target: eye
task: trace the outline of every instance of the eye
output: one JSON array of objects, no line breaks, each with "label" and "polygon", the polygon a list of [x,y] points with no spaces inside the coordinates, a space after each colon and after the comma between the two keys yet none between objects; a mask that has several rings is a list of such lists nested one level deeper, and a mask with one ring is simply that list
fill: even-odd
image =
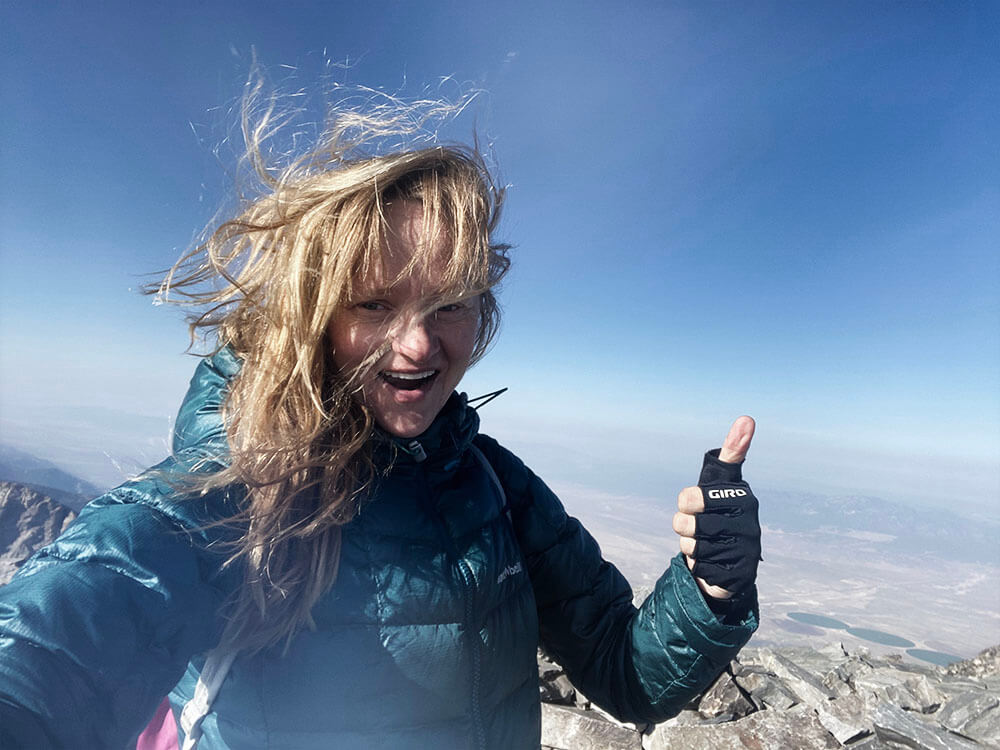
[{"label": "eye", "polygon": [[383,303],[378,301],[364,301],[355,305],[356,308],[371,312],[378,312],[387,310],[387,306]]},{"label": "eye", "polygon": [[434,310],[434,317],[442,320],[458,322],[464,321],[477,314],[479,307],[479,298],[475,296],[465,296],[457,299],[445,297],[439,300],[438,306]]}]

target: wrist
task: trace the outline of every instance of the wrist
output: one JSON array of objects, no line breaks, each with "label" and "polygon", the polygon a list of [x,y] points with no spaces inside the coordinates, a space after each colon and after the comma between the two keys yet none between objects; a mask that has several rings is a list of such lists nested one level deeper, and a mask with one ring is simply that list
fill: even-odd
[{"label": "wrist", "polygon": [[745,592],[726,598],[719,598],[711,596],[703,591],[702,593],[707,605],[720,622],[729,625],[736,625],[741,623],[744,619],[749,606],[749,598]]}]

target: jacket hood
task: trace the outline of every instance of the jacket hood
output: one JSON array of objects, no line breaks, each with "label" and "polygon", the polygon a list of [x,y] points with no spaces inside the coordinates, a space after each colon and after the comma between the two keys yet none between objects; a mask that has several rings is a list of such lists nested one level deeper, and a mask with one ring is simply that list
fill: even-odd
[{"label": "jacket hood", "polygon": [[172,448],[175,455],[183,452],[187,455],[195,454],[199,458],[224,456],[228,451],[227,436],[221,413],[229,383],[240,371],[242,360],[227,346],[201,361],[196,369],[175,421]]},{"label": "jacket hood", "polygon": [[[243,362],[227,345],[213,355],[202,360],[196,369],[175,422],[172,448],[175,455],[183,453],[186,457],[207,458],[223,458],[228,451],[227,435],[222,416],[222,409],[230,382],[240,371]],[[376,427],[374,438],[377,462],[399,464],[428,462],[429,466],[445,468],[462,454],[478,432],[479,418],[474,408],[468,406],[466,394],[454,392],[428,429],[416,438],[397,438]]]}]

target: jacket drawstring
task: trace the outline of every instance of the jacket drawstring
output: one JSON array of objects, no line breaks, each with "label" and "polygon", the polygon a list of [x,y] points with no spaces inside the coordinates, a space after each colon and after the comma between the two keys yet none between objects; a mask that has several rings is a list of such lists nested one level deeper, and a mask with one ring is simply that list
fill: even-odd
[{"label": "jacket drawstring", "polygon": [[[505,387],[498,390],[476,397],[466,399],[466,403],[471,406],[476,410],[485,405],[508,390],[509,388]],[[482,401],[477,405],[473,406],[473,404],[478,401]]]}]

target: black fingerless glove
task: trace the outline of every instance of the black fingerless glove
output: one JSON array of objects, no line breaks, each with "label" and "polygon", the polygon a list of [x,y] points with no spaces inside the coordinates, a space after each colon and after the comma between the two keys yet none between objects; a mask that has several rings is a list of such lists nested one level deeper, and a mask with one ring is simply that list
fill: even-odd
[{"label": "black fingerless glove", "polygon": [[723,463],[718,457],[721,450],[715,449],[706,453],[698,485],[702,490],[706,510],[695,516],[696,524],[693,574],[710,584],[721,587],[734,594],[735,598],[747,591],[755,582],[758,564],[761,559],[761,532],[758,517],[758,502],[747,483],[742,480],[741,464]]}]

